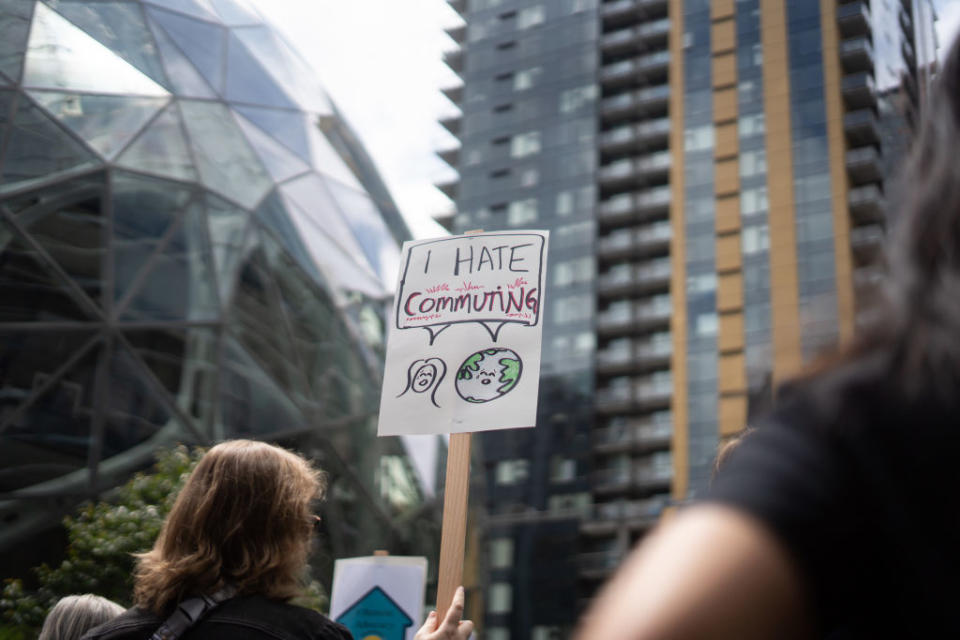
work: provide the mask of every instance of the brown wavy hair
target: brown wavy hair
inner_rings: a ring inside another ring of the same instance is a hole
[[[152,550],[140,555],[135,575],[134,599],[136,604],[162,616],[168,614],[182,599],[203,593],[212,593],[231,583],[240,594],[258,594],[273,599],[285,600],[299,595],[303,584],[313,525],[311,502],[321,499],[325,486],[322,475],[299,455],[269,444],[246,440],[236,440],[218,444],[205,454],[186,482],[164,523]]]

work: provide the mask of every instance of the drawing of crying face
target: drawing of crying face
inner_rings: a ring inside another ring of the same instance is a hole
[[[429,390],[432,386],[437,375],[437,371],[435,365],[423,365],[418,369],[414,375],[412,386],[414,392],[419,393],[423,393]]]

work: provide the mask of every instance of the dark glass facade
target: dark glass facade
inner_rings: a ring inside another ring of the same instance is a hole
[[[73,504],[97,495],[150,463],[156,448],[178,442],[206,444],[227,438],[260,438],[295,447],[315,458],[331,475],[327,533],[331,557],[362,554],[379,547],[433,554],[430,537],[401,528],[396,521],[424,504],[420,484],[399,440],[375,438],[384,329],[383,316],[406,227],[355,136],[300,58],[243,0],[156,2],[48,2],[1,0],[0,9],[0,455],[0,554],[24,554],[27,539],[54,525]]]

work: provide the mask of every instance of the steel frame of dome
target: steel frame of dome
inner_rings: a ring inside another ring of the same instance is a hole
[[[231,437],[256,437],[294,445],[320,460],[332,475],[330,510],[354,527],[330,532],[334,554],[348,553],[363,544],[384,544],[395,534],[391,520],[404,505],[419,506],[423,496],[399,441],[374,437],[383,329],[382,315],[406,227],[355,136],[298,55],[242,0],[0,0],[0,491],[0,553],[54,520],[71,504],[109,488],[149,462],[156,447],[173,442],[204,444]]]

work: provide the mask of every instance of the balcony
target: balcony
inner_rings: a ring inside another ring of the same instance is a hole
[[[848,109],[860,109],[876,105],[876,88],[874,79],[871,72],[860,72],[843,78],[842,85],[843,96]]]
[[[449,51],[443,53],[443,60],[449,68],[459,75],[462,73],[464,64],[464,53],[462,49],[459,48]]]
[[[850,233],[850,243],[854,254],[860,264],[865,264],[874,261],[881,253],[886,236],[883,228],[879,223],[860,227],[854,227]]]
[[[879,128],[876,116],[872,109],[862,109],[846,114],[844,118],[844,130],[850,146],[854,147],[870,145],[879,145],[880,140],[879,135]]]
[[[647,463],[642,463],[628,466],[603,469],[596,471],[593,477],[594,490],[598,493],[612,493],[635,492],[650,493],[660,491],[669,490],[673,477],[673,472],[671,468],[662,466],[657,466]]]
[[[599,412],[607,414],[619,414],[640,411],[647,411],[669,407],[670,400],[672,396],[672,378],[669,371],[658,371],[644,376],[612,378],[607,386],[598,387],[594,404]]]
[[[624,554],[614,551],[600,551],[579,554],[577,559],[579,572],[582,577],[595,580],[604,580],[614,572],[618,567],[622,559]]]
[[[660,118],[637,124],[628,124],[603,132],[600,137],[600,148],[602,153],[609,154],[637,153],[651,150],[655,148],[663,148],[668,144],[670,131],[670,118]]]
[[[455,170],[459,165],[460,155],[460,146],[449,149],[443,150],[437,152],[437,155]]]
[[[607,88],[648,82],[654,77],[664,75],[670,63],[670,53],[666,49],[631,59],[624,60],[602,67],[600,76],[602,84]]]
[[[669,503],[669,497],[664,495],[638,500],[619,500],[595,505],[591,517],[582,521],[580,528],[583,533],[589,535],[609,536],[617,532],[620,527],[625,525],[634,530],[645,530],[654,526]]]
[[[617,297],[625,295],[651,293],[655,291],[666,289],[669,285],[671,270],[669,258],[660,258],[639,264],[626,263],[617,265],[600,274],[597,280],[597,288],[600,295],[606,297]]]
[[[601,226],[610,226],[646,220],[667,215],[671,200],[671,190],[669,186],[663,186],[637,192],[622,193],[600,202],[598,208],[598,218]]]
[[[466,7],[466,0],[447,0],[450,7],[456,11],[461,17],[465,17]]]
[[[627,338],[622,338],[612,341],[610,345],[596,353],[596,368],[599,375],[619,375],[644,372],[669,366],[672,350],[672,343],[669,338],[669,334],[662,334],[653,338],[638,340]],[[666,341],[660,336],[667,335]]]
[[[660,151],[636,159],[630,158],[622,159],[600,167],[598,174],[600,184],[603,188],[613,190],[622,190],[631,186],[640,186],[656,182],[662,182],[666,180],[671,166],[671,155],[669,151]]]
[[[459,107],[462,102],[464,91],[464,84],[441,89],[441,92],[453,103]]]
[[[604,53],[612,55],[623,55],[632,52],[643,51],[665,47],[670,31],[670,20],[665,18],[659,20],[647,22],[634,26],[606,33],[601,37],[601,46]]]
[[[899,19],[900,25],[902,29],[905,34],[913,34],[913,21],[908,12],[909,11],[902,8],[899,11]]]
[[[439,123],[453,135],[459,137],[462,125],[462,116],[459,114],[448,116],[440,119]]]
[[[878,185],[867,185],[852,189],[849,193],[848,204],[851,216],[859,223],[881,222],[883,218],[884,196]]]
[[[636,228],[621,229],[599,238],[598,243],[598,254],[601,260],[606,262],[619,261],[630,258],[641,258],[664,254],[668,251],[672,232],[669,221],[662,221]]]
[[[609,29],[634,22],[641,18],[666,15],[667,11],[668,0],[616,0],[609,2],[604,2],[601,6],[601,14],[604,28]]]
[[[878,182],[882,180],[882,157],[880,152],[876,147],[869,146],[852,149],[846,153],[846,165],[849,176],[853,184],[860,185],[872,182]]]
[[[647,416],[634,418],[617,417],[610,421],[610,426],[594,431],[594,451],[599,454],[607,454],[627,452],[641,453],[653,450],[668,448],[672,438],[672,416],[668,410]]]
[[[597,317],[597,331],[604,337],[642,333],[667,328],[672,312],[672,307],[669,294],[664,294],[642,301],[621,300],[612,304],[605,310],[599,313]]]
[[[618,94],[604,99],[601,104],[601,113],[605,123],[610,123],[625,119],[634,120],[639,117],[644,117],[666,113],[670,96],[669,85],[665,84]]]
[[[838,24],[842,37],[846,38],[865,35],[871,32],[871,16],[867,1],[861,0],[856,1],[841,5],[837,8],[837,16]]]
[[[874,63],[874,56],[873,47],[869,38],[865,37],[852,38],[854,39],[845,40],[840,43],[840,56],[845,71],[851,73],[865,71],[873,69]]]
[[[452,200],[456,200],[459,193],[459,178],[436,184],[435,186],[449,198]]]
[[[916,59],[913,46],[907,41],[903,39],[901,47],[901,52],[905,61],[908,66],[908,73],[914,68],[916,67]]]

